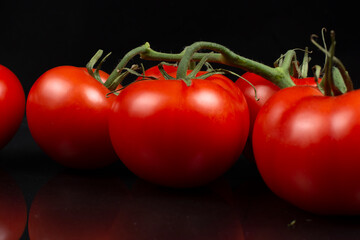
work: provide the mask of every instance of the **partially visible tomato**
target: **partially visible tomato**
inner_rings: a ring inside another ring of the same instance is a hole
[[[256,88],[258,100],[256,99],[254,89],[252,86],[241,78],[240,78],[235,82],[240,89],[243,93],[246,99],[247,103],[249,107],[250,121],[250,127],[249,138],[246,144],[244,151],[245,156],[249,159],[254,160],[252,145],[252,133],[255,120],[258,113],[261,108],[270,97],[281,89],[276,85],[270,81],[256,74],[249,72],[247,72],[241,76],[251,83]],[[304,85],[317,87],[314,77],[304,78],[300,79],[291,77],[294,83],[299,86]]]
[[[161,79],[135,82],[124,89],[117,98],[113,106],[113,111],[110,117],[109,126],[110,134],[113,145],[119,157],[127,167],[139,177],[158,184],[176,187],[187,187],[203,185],[215,179],[228,170],[241,154],[247,138],[249,126],[248,108],[244,96],[231,80],[223,76],[214,76],[205,80],[194,79],[189,87],[181,80],[167,80]]]
[[[21,123],[24,116],[25,110],[25,96],[23,88],[19,80],[13,72],[4,66],[0,65],[0,149],[4,147],[11,139],[14,135],[18,129]]]
[[[89,74],[85,68],[81,68],[70,66],[61,66],[49,70],[39,77],[30,90],[27,102],[27,119],[30,131],[33,137],[38,144],[51,158],[67,167],[80,168],[92,168],[103,167],[116,161],[117,157],[112,147],[108,131],[108,116],[110,112],[112,104],[116,96],[112,94],[107,97],[105,95],[110,91]],[[109,76],[104,72],[100,72],[100,76],[105,80]]]
[[[343,214],[356,215],[360,214],[360,172],[359,149],[358,143],[360,138],[360,90],[351,91],[342,95],[334,97],[324,96],[317,88],[302,86],[282,89],[271,97],[260,110],[256,119],[253,132],[253,144],[256,163],[260,173],[268,187],[277,195],[298,207],[313,212],[323,214]]]

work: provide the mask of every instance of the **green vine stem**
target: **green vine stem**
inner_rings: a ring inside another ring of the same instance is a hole
[[[143,45],[128,52],[121,60],[117,66],[112,72],[104,85],[107,87],[113,85],[114,80],[118,78],[122,71],[130,60],[137,55],[140,55],[140,58],[146,60],[166,61],[175,62],[180,62],[178,69],[177,78],[182,78],[186,77],[186,71],[191,60],[200,62],[206,56],[208,62],[218,63],[242,69],[259,75],[269,80],[281,88],[295,86],[290,76],[290,72],[293,65],[293,60],[296,59],[296,54],[294,50],[290,50],[285,54],[281,66],[276,67],[272,67],[241,56],[235,53],[222,45],[216,43],[199,41],[201,42],[196,42],[185,48],[185,50],[180,53],[175,54],[171,53],[164,53],[156,51],[150,48],[150,44],[148,42]],[[206,49],[216,52],[214,53],[196,53],[201,49]]]
[[[295,51],[290,50],[285,54],[284,61],[281,67],[277,67],[273,68],[266,65],[241,56],[220,44],[209,42],[196,42],[186,48],[183,52],[176,54],[163,53],[155,51],[149,47],[145,51],[140,54],[140,57],[145,60],[175,61],[180,61],[178,69],[177,78],[183,78],[186,76],[183,76],[187,69],[189,60],[190,58],[194,61],[199,61],[206,56],[208,62],[218,63],[239,68],[259,75],[273,82],[281,88],[290,87],[295,85],[291,79],[290,76],[289,70],[292,65],[292,61],[295,57]],[[205,49],[217,52],[218,53],[195,53],[201,49]]]

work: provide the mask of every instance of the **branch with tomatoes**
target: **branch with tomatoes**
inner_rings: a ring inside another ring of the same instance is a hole
[[[330,53],[315,41],[316,35],[313,35],[310,40],[322,51],[331,59],[332,63],[332,73],[327,72],[319,66],[313,66],[314,77],[307,77],[309,65],[308,49],[306,47],[303,62],[300,67],[295,50],[289,50],[274,63],[275,67],[271,67],[256,61],[241,56],[222,45],[210,42],[197,42],[185,48],[183,52],[175,54],[171,53],[164,53],[153,50],[148,42],[128,52],[121,60],[104,85],[110,90],[114,90],[122,80],[124,75],[129,73],[126,64],[137,55],[140,55],[141,59],[172,62],[178,63],[178,67],[168,67],[172,72],[176,71],[175,78],[184,80],[189,66],[194,66],[195,62],[200,62],[206,58],[207,62],[216,63],[238,68],[247,71],[244,75],[240,76],[232,72],[222,69],[217,70],[218,73],[223,74],[231,73],[239,77],[236,83],[242,91],[249,106],[250,120],[250,128],[249,137],[244,152],[247,158],[254,160],[251,139],[253,126],[258,112],[263,105],[273,94],[281,89],[298,85],[305,85],[317,87],[324,95],[338,95],[353,90],[351,79],[344,66],[339,59],[334,56],[330,57]],[[167,71],[157,72],[155,75],[151,76],[153,70],[149,70],[148,72],[144,72],[144,76],[151,77],[162,77]],[[198,50],[209,50],[214,52],[206,53],[199,53]],[[321,81],[321,75],[324,75],[326,81]],[[199,64],[200,68],[204,64]]]
[[[317,66],[313,68],[314,77],[307,77],[309,57],[309,51],[305,48],[303,64],[299,64],[296,50],[289,50],[277,60],[274,68],[239,55],[221,44],[209,42],[196,42],[176,54],[154,51],[148,42],[129,51],[109,75],[100,70],[108,55],[101,60],[102,51],[97,52],[85,68],[61,67],[51,69],[39,78],[30,91],[27,103],[27,115],[30,130],[35,140],[49,156],[65,166],[80,168],[96,168],[106,166],[119,159],[138,177],[157,184],[174,187],[195,187],[210,183],[228,171],[243,153],[256,164],[266,184],[275,194],[299,207],[309,211],[325,214],[360,214],[360,181],[356,142],[360,133],[360,92],[354,89],[349,75],[341,61],[335,57],[335,34],[331,32],[331,45],[329,50],[316,43],[316,35],[310,39],[326,56],[324,68]],[[177,63],[173,64],[161,63],[146,70],[136,65],[126,67],[135,56],[139,56],[144,60]],[[213,63],[238,68],[247,72],[241,76],[223,68],[215,69],[208,63]],[[130,74],[136,74],[138,78],[126,86],[122,86],[124,79]],[[238,78],[235,82],[224,74],[234,74]]]
[[[331,32],[331,45],[329,51],[315,42],[315,34],[310,39],[326,56],[326,62],[323,70],[318,66],[313,67],[314,77],[300,79],[295,77],[297,62],[295,50],[290,50],[283,56],[275,67],[270,67],[238,55],[220,44],[207,42],[197,42],[187,47],[183,52],[176,54],[162,53],[151,49],[148,43],[133,50],[121,60],[104,85],[109,86],[121,75],[124,68],[131,58],[139,54],[143,60],[178,62],[178,66],[167,66],[168,73],[177,84],[182,80],[185,84],[182,89],[190,90],[197,79],[191,79],[205,73],[200,71],[204,61],[218,63],[238,68],[247,71],[236,83],[244,97],[240,97],[241,101],[245,98],[249,109],[250,137],[246,147],[254,147],[255,160],[259,170],[266,183],[277,195],[299,207],[310,211],[325,214],[358,214],[360,210],[360,202],[357,198],[360,179],[357,174],[360,167],[358,163],[355,144],[360,126],[360,114],[357,97],[360,93],[354,89],[349,75],[341,61],[335,57],[335,34]],[[181,129],[181,123],[174,124],[174,118],[168,119],[163,116],[155,121],[139,120],[123,138],[119,137],[122,129],[114,127],[122,116],[124,97],[136,87],[144,86],[134,91],[142,92],[148,87],[162,89],[158,91],[171,92],[164,87],[172,81],[166,82],[160,70],[154,74],[154,69],[143,72],[143,76],[150,76],[159,79],[132,83],[119,97],[116,123],[110,121],[110,132],[118,133],[114,139],[122,138],[117,142],[126,142],[136,129],[150,129],[155,125],[157,129],[146,134],[148,139],[142,143],[143,134],[139,131],[136,139],[133,144],[138,141],[142,144],[151,140],[163,143],[178,135],[172,132],[164,139],[157,139],[154,135],[158,132],[162,133],[162,127],[169,131],[167,120]],[[142,157],[133,152],[136,157],[127,156],[125,148],[118,148],[117,151],[121,158],[138,175],[153,182],[172,185],[168,175],[162,172],[148,173],[137,169],[145,162],[136,162]],[[193,134],[189,134],[182,140],[160,145],[166,149],[172,149],[174,155],[183,150],[171,147],[177,144],[184,149],[198,147],[202,139],[187,145],[182,143]],[[173,155],[155,154],[156,159],[163,158],[164,162],[169,161]],[[192,62],[199,62],[200,67],[188,70]],[[226,71],[217,70],[211,77],[215,77]],[[182,158],[191,159],[192,163],[196,161],[189,154]],[[219,156],[212,152],[217,158],[228,157],[222,152]],[[203,49],[214,51],[209,53],[197,53]],[[257,88],[258,100],[254,96],[253,87]],[[164,81],[155,86],[151,85],[158,80]],[[245,145],[238,145],[241,153]],[[131,116],[126,123],[135,120]],[[164,152],[164,148],[159,148],[157,152]],[[265,90],[263,94],[260,90],[265,85]],[[241,139],[247,138],[246,134],[242,134]],[[175,168],[169,172],[174,176]],[[191,127],[190,131],[200,133]],[[173,105],[166,108],[173,110]],[[176,119],[184,117],[179,114]],[[227,146],[232,144],[225,140]],[[217,124],[217,128],[225,128]],[[202,152],[210,150],[202,148]],[[242,79],[247,79],[251,85]],[[241,118],[247,118],[245,113]],[[181,173],[187,172],[181,168]],[[187,128],[192,125],[189,121]],[[168,112],[166,116],[173,114]],[[210,137],[204,134],[208,140]],[[169,170],[168,166],[164,169]]]

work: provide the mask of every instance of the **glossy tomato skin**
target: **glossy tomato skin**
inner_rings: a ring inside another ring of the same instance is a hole
[[[228,170],[241,154],[248,134],[249,123],[248,108],[244,97],[240,90],[230,80],[226,81],[218,79],[210,80],[198,80],[194,79],[189,87],[181,80],[152,80],[135,82],[123,90],[115,101],[109,123],[110,136],[114,147],[119,157],[128,168],[138,176],[144,179],[157,184],[175,187],[189,187],[203,185],[215,179]]]
[[[0,129],[0,149],[4,147],[11,139],[14,136],[20,125],[24,116],[25,110],[25,96],[23,88],[19,80],[15,74],[10,70],[4,66],[0,65]]]
[[[107,98],[108,89],[88,74],[87,69],[70,66],[61,66],[49,70],[39,77],[30,90],[27,102],[27,118],[30,131],[34,139],[38,144],[52,159],[65,166],[75,168],[94,168],[103,167],[112,163],[117,159],[116,155],[112,147],[108,131],[108,118],[115,96],[111,95]],[[102,71],[101,75],[104,80],[108,75]]]
[[[358,146],[360,131],[360,91],[356,90],[337,97],[325,97],[316,88],[298,86],[281,90],[268,100],[260,111],[254,125],[253,140],[254,152],[257,166],[265,182],[274,193],[298,207],[318,214],[360,214],[360,166]]]
[[[281,89],[276,85],[270,81],[254,73],[246,72],[241,76],[250,82],[256,88],[258,101],[256,100],[255,93],[253,87],[247,82],[240,78],[235,82],[237,86],[241,89],[245,97],[249,107],[250,121],[250,127],[249,138],[246,144],[244,151],[245,156],[250,160],[254,160],[252,145],[252,133],[255,120],[258,113],[261,108],[270,97]],[[300,79],[291,77],[296,86],[316,86],[315,80],[313,77],[305,78]]]

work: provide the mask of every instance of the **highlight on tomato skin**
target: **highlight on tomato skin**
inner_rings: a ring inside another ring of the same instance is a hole
[[[160,79],[154,80],[138,81],[124,88],[115,101],[109,121],[109,131],[113,146],[121,161],[134,173],[141,178],[157,184],[176,187],[190,187],[202,185],[212,181],[227,171],[241,155],[249,131],[249,117],[248,108],[244,96],[231,80],[223,76],[204,79],[193,79],[191,85],[187,86],[182,80],[168,80]]]
[[[67,167],[83,169],[92,169],[107,166],[118,160],[118,159],[111,145],[108,129],[108,116],[111,110],[112,104],[116,96],[112,94],[108,95],[109,90],[89,74],[85,68],[70,66],[58,66],[47,71],[38,78],[31,88],[28,96],[26,110],[28,126],[34,140],[47,155],[60,164]],[[109,76],[107,73],[100,71],[100,75],[104,80]]]
[[[0,64],[0,127],[0,149],[7,145],[7,144],[13,137],[19,128],[24,116],[25,110],[25,94],[22,86],[19,80],[15,74],[11,70],[4,66]]]

